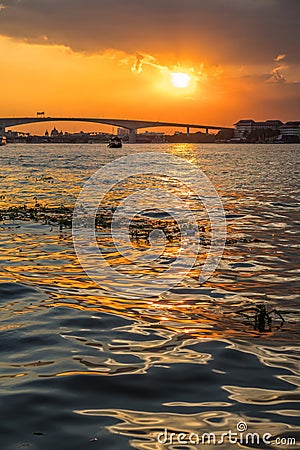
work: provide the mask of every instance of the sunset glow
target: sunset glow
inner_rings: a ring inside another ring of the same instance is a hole
[[[174,87],[184,89],[182,88],[186,88],[189,86],[191,79],[190,75],[186,74],[188,73],[177,72],[173,72],[172,74],[171,72],[171,81]]]
[[[81,0],[74,1],[71,12],[63,3],[61,9],[55,9],[56,2],[45,0],[37,9],[33,0],[25,2],[13,2],[2,0],[0,11],[0,53],[4,62],[1,72],[2,93],[1,100],[1,116],[35,115],[37,111],[43,111],[50,116],[122,117],[178,122],[185,121],[231,126],[240,118],[293,120],[299,116],[300,94],[300,64],[297,40],[293,36],[293,30],[287,35],[268,25],[277,17],[269,2],[238,2],[232,0],[226,4],[228,19],[224,24],[215,2],[208,2],[204,9],[194,1],[187,7],[178,5],[170,10],[175,18],[185,18],[167,21],[164,15],[157,19],[164,10],[157,2],[139,2],[139,22],[131,12],[137,4],[129,2],[127,9],[117,0],[117,7],[112,11],[110,3],[96,2],[92,8],[86,8]],[[288,20],[292,12],[285,8],[282,20]],[[256,24],[255,37],[249,31],[254,20]],[[81,129],[81,125],[74,124],[71,129]],[[106,27],[99,27],[99,18]]]
[[[0,0],[1,99],[0,104],[0,226],[1,386],[3,395],[0,450],[136,450],[260,448],[295,449],[299,435],[297,401],[299,397],[299,267],[300,43],[300,0]]]

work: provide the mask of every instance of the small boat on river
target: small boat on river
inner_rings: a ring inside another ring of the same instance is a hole
[[[7,137],[3,136],[1,137],[0,138],[0,146],[2,146],[6,145],[7,141],[6,142],[6,138]]]
[[[122,148],[122,143],[121,138],[117,137],[119,136],[115,136],[111,138],[108,144],[108,147],[111,148]]]

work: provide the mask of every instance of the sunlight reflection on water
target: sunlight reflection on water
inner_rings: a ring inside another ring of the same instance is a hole
[[[76,259],[70,230],[31,221],[9,221],[4,216],[0,226],[0,291],[2,318],[2,372],[0,376],[7,399],[3,424],[6,450],[28,443],[35,448],[52,449],[58,441],[64,440],[64,450],[82,450],[95,435],[106,449],[121,448],[159,449],[154,433],[164,428],[185,432],[235,428],[242,417],[253,430],[266,430],[273,434],[298,433],[296,407],[299,400],[298,295],[298,262],[299,188],[296,166],[299,150],[296,146],[214,145],[124,146],[117,155],[103,146],[33,146],[9,145],[1,151],[1,185],[0,210],[16,205],[41,203],[50,206],[73,206],[83,184],[95,170],[118,156],[141,151],[167,151],[184,158],[200,167],[210,178],[222,199],[227,216],[228,234],[224,256],[214,275],[202,286],[197,283],[201,262],[208,248],[204,245],[197,264],[183,281],[168,292],[153,298],[128,299],[115,297],[107,279],[100,288],[87,277]],[[236,313],[239,309],[262,302],[283,312],[285,323],[274,316],[271,332],[261,333],[254,330],[253,322]],[[112,247],[109,233],[100,230],[98,239],[111,264],[125,263]],[[178,243],[173,241],[153,271],[166,268],[178,250]],[[122,198],[132,188],[126,182],[118,195]],[[12,424],[22,416],[23,424],[17,427]],[[207,220],[205,212],[199,209],[204,225]],[[39,429],[45,434],[41,437],[33,436]],[[136,179],[135,185],[141,187],[142,180]],[[56,425],[61,421],[66,425],[61,429]],[[196,208],[192,196],[188,201]],[[42,448],[36,439],[43,439]],[[143,285],[143,273],[138,281]]]

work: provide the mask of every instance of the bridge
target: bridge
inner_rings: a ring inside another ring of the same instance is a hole
[[[207,134],[211,130],[231,130],[231,128],[225,127],[186,123],[163,122],[155,121],[134,120],[124,119],[117,119],[70,117],[44,117],[38,116],[36,117],[1,118],[0,119],[0,136],[5,134],[6,128],[25,124],[47,122],[57,122],[61,121],[66,122],[83,122],[105,124],[126,129],[129,130],[129,142],[133,144],[136,140],[136,133],[138,129],[157,127],[171,127],[186,128],[188,135],[191,129],[200,129],[205,130]]]

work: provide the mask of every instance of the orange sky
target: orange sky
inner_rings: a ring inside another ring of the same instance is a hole
[[[115,43],[111,48],[76,49],[76,44],[59,42],[58,38],[49,41],[48,34],[35,39],[26,37],[1,35],[0,30],[1,78],[2,91],[1,95],[0,116],[35,116],[37,111],[44,111],[47,116],[73,116],[131,118],[180,122],[190,122],[229,126],[241,118],[295,120],[300,120],[299,93],[300,67],[297,61],[289,62],[289,48],[274,47],[264,59],[259,54],[256,60],[252,54],[247,65],[247,57],[235,53],[229,58],[218,54],[218,36],[214,45],[202,46],[201,51],[191,45],[178,49],[178,41],[172,50],[172,45],[158,44],[154,36],[152,54],[149,42],[123,46]],[[171,81],[172,72],[188,73],[192,80],[187,88],[176,88]],[[63,124],[64,130],[96,130],[96,125],[78,124]],[[46,125],[16,127],[21,130],[44,130]],[[5,5],[0,8],[0,20],[6,10]],[[182,43],[186,36],[182,30]]]

